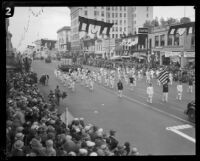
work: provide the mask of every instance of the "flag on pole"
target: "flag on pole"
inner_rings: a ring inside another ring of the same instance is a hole
[[[162,84],[166,84],[168,82],[169,76],[169,72],[167,71],[167,67],[165,67],[161,72],[159,76],[158,75],[158,79]]]

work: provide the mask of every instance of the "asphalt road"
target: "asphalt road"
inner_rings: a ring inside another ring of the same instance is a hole
[[[136,146],[139,150],[140,154],[145,155],[151,154],[154,155],[195,155],[195,125],[187,121],[187,117],[182,113],[186,108],[187,103],[191,100],[195,98],[195,94],[189,94],[184,91],[183,97],[183,101],[180,102],[175,99],[176,93],[175,83],[169,90],[169,103],[161,103],[161,97],[162,91],[161,87],[154,85],[155,95],[154,94],[153,104],[148,104],[146,101],[146,89],[145,80],[137,82],[137,86],[134,92],[128,90],[128,87],[125,87],[123,99],[116,96],[116,91],[108,88],[101,85],[95,84],[93,93],[84,86],[76,85],[76,91],[72,92],[62,85],[59,81],[55,79],[54,73],[53,73],[59,62],[55,61],[51,63],[47,64],[42,61],[33,61],[33,70],[37,72],[39,76],[44,73],[48,73],[50,77],[49,86],[51,89],[55,89],[56,85],[60,85],[61,90],[67,91],[68,95],[67,99],[65,101],[66,105],[74,117],[84,117],[85,121],[96,125],[103,128],[106,131],[113,129],[117,131],[116,136],[122,145],[126,141],[130,142],[132,146]],[[95,70],[95,67],[90,69]],[[64,106],[60,107],[64,108]],[[185,84],[184,89],[185,91]]]

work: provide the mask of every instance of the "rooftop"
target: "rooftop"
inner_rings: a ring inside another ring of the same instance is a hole
[[[70,30],[72,29],[68,26],[65,26],[63,27],[56,32],[58,33],[64,30]]]

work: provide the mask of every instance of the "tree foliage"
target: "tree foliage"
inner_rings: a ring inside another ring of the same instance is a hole
[[[180,23],[187,23],[191,22],[191,19],[188,17],[183,17],[180,19]]]

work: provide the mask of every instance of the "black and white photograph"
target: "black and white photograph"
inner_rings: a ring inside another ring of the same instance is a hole
[[[5,153],[7,159],[17,156],[29,157],[40,156],[159,156],[196,155],[195,98],[195,6],[86,6],[32,6],[24,6],[5,7],[5,16],[6,76],[6,113],[1,115],[6,115],[6,142]]]

